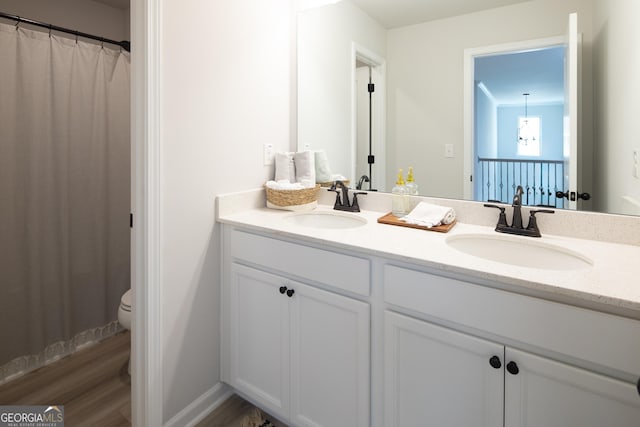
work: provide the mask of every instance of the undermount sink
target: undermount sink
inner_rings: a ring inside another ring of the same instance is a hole
[[[367,222],[366,218],[361,217],[354,214],[330,211],[312,211],[308,212],[296,213],[287,216],[283,219],[288,223],[294,225],[313,228],[326,229],[345,229],[359,227],[365,225]]]
[[[484,259],[511,265],[538,269],[559,270],[573,270],[587,268],[593,265],[592,261],[587,257],[577,252],[526,237],[478,234],[451,235],[445,240],[449,246],[463,253]]]

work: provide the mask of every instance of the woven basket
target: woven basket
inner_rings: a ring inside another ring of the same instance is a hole
[[[316,184],[315,187],[296,190],[277,190],[269,188],[265,186],[267,201],[273,205],[280,207],[286,207],[304,205],[317,201],[320,188],[320,184]]]
[[[334,181],[331,181],[327,182],[322,182],[318,184],[322,187],[330,187],[336,182]],[[350,180],[342,180],[343,183],[348,186],[350,184]]]

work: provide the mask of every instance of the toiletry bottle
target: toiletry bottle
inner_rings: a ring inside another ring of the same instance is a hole
[[[397,217],[401,217],[407,214],[406,208],[407,206],[407,189],[403,178],[402,169],[400,169],[398,175],[396,183],[392,190],[392,214]]]
[[[408,195],[418,195],[418,186],[415,182],[413,174],[413,167],[409,167],[406,185]]]

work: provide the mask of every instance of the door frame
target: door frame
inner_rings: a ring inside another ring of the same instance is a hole
[[[131,54],[131,169],[132,211],[135,217],[131,235],[131,284],[133,292],[131,365],[132,371],[132,424],[138,426],[159,426],[163,424],[163,381],[162,356],[163,352],[162,311],[162,237],[161,226],[162,152],[161,111],[162,105],[161,88],[161,47],[162,3],[151,0],[132,1],[131,8],[131,38],[133,46]]]
[[[535,39],[464,49],[464,116],[463,120],[464,134],[464,151],[465,155],[463,161],[463,198],[466,200],[475,200],[473,191],[474,185],[472,178],[474,175],[474,161],[475,157],[474,142],[475,137],[474,128],[475,106],[475,74],[474,70],[475,64],[475,59],[479,57],[515,53],[520,53],[542,49],[566,45],[566,37],[562,36]]]
[[[350,154],[352,161],[350,162],[351,168],[349,172],[354,181],[351,186],[355,187],[359,178],[356,174],[355,162],[357,151],[357,89],[355,85],[356,77],[356,61],[360,61],[370,66],[380,75],[380,80],[376,83],[376,100],[373,104],[372,120],[374,124],[372,127],[372,146],[376,161],[371,169],[375,171],[376,183],[375,187],[379,189],[384,187],[386,180],[386,169],[384,161],[386,157],[386,65],[385,59],[372,51],[352,41],[351,52],[351,62],[352,66],[351,73],[351,97],[352,101],[351,110],[351,141]]]

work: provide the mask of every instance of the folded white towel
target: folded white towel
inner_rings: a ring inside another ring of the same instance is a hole
[[[310,151],[304,151],[302,152],[298,152],[294,154],[295,172],[295,181],[300,182],[316,182],[315,169],[315,156],[314,152]]]
[[[306,188],[302,183],[294,182],[293,183],[288,180],[282,180],[278,181],[268,181],[265,185],[269,188],[275,190],[298,190]]]
[[[455,211],[451,208],[431,204],[424,202],[420,202],[409,214],[401,218],[400,219],[410,224],[414,224],[424,226],[429,228],[443,224],[450,224],[455,220],[456,216]]]
[[[294,152],[277,152],[274,157],[275,159],[275,181],[283,181],[296,182],[295,168],[294,157]]]
[[[325,151],[320,150],[315,152],[315,166],[316,182],[323,183],[332,181],[332,174],[331,169],[329,165],[328,159]]]

